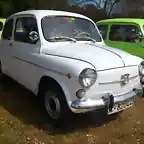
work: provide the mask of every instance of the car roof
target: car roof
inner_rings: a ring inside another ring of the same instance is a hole
[[[17,15],[21,15],[30,14],[37,16],[41,18],[45,16],[52,16],[50,15],[55,16],[69,16],[78,17],[90,20],[91,22],[92,20],[91,19],[83,15],[75,13],[63,11],[53,10],[26,10],[28,11],[24,11],[16,13],[10,16],[12,17]]]
[[[129,22],[139,24],[144,24],[144,19],[138,18],[114,18],[112,19],[107,19],[96,22],[97,24],[102,23],[120,23],[124,22],[125,23]]]

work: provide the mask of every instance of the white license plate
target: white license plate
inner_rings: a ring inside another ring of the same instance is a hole
[[[107,110],[109,111],[107,112],[108,114],[109,115],[119,112],[132,106],[133,106],[134,102],[134,100],[127,100],[129,101],[125,101],[114,105],[114,108],[113,106],[112,111]]]

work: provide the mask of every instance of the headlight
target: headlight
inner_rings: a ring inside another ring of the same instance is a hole
[[[79,78],[79,82],[83,87],[88,88],[92,86],[96,81],[97,77],[97,72],[93,69],[85,68],[87,69],[85,69],[80,73]]]
[[[144,61],[142,61],[139,66],[139,75],[144,76]]]

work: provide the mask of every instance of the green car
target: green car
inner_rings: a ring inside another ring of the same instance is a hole
[[[5,18],[0,18],[0,40],[1,38],[1,37],[3,26],[6,20]]]
[[[128,18],[116,18],[114,19],[109,19],[103,20],[96,22],[97,25],[104,40],[106,44],[107,45],[115,48],[119,48],[129,53],[140,57],[144,59],[144,19]]]

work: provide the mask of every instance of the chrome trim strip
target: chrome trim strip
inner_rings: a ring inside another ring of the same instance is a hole
[[[87,61],[77,58],[70,57],[66,56],[63,56],[51,54],[44,53],[45,55],[54,56],[65,58],[68,58],[81,61],[88,63],[94,67],[97,71],[98,72],[109,70],[117,69],[127,67],[131,67],[136,66],[138,65],[132,65],[119,67],[111,68],[99,70],[97,70],[95,66],[91,63]]]
[[[91,65],[96,69],[96,68],[93,64],[89,62],[79,58],[75,58],[67,56],[63,56],[52,54],[43,53],[46,55],[51,56],[56,56],[62,58],[67,58],[71,59],[85,62]]]
[[[119,80],[114,80],[116,81],[103,82],[99,82],[100,85],[111,84],[118,83],[122,82]],[[139,76],[140,75],[135,75],[137,76],[130,77],[129,80],[131,80]]]
[[[110,70],[123,68],[130,67],[134,67],[135,66],[136,67],[138,65],[130,65],[128,66],[118,67],[105,69],[101,70],[97,70],[97,72],[107,71]]]
[[[105,48],[99,45],[95,44],[92,44],[86,43],[93,46],[96,46],[110,52],[116,55],[120,58],[121,58],[122,61],[124,66],[125,66],[124,60],[123,59],[120,55],[113,51]]]
[[[50,69],[46,68],[32,62],[30,62],[15,56],[11,56],[16,59],[24,62],[27,63],[34,65],[38,67],[52,72],[57,73],[61,75],[65,75],[66,76],[68,74],[63,73]]]
[[[94,67],[97,71],[98,72],[110,70],[123,68],[125,67],[129,67],[138,66],[136,65],[131,65],[119,67],[111,68],[99,70],[97,70],[95,66],[91,63],[87,61],[81,59],[69,57],[67,56],[63,56],[51,54],[44,53],[45,55],[54,56],[65,58],[68,58],[81,61],[88,63]]]

